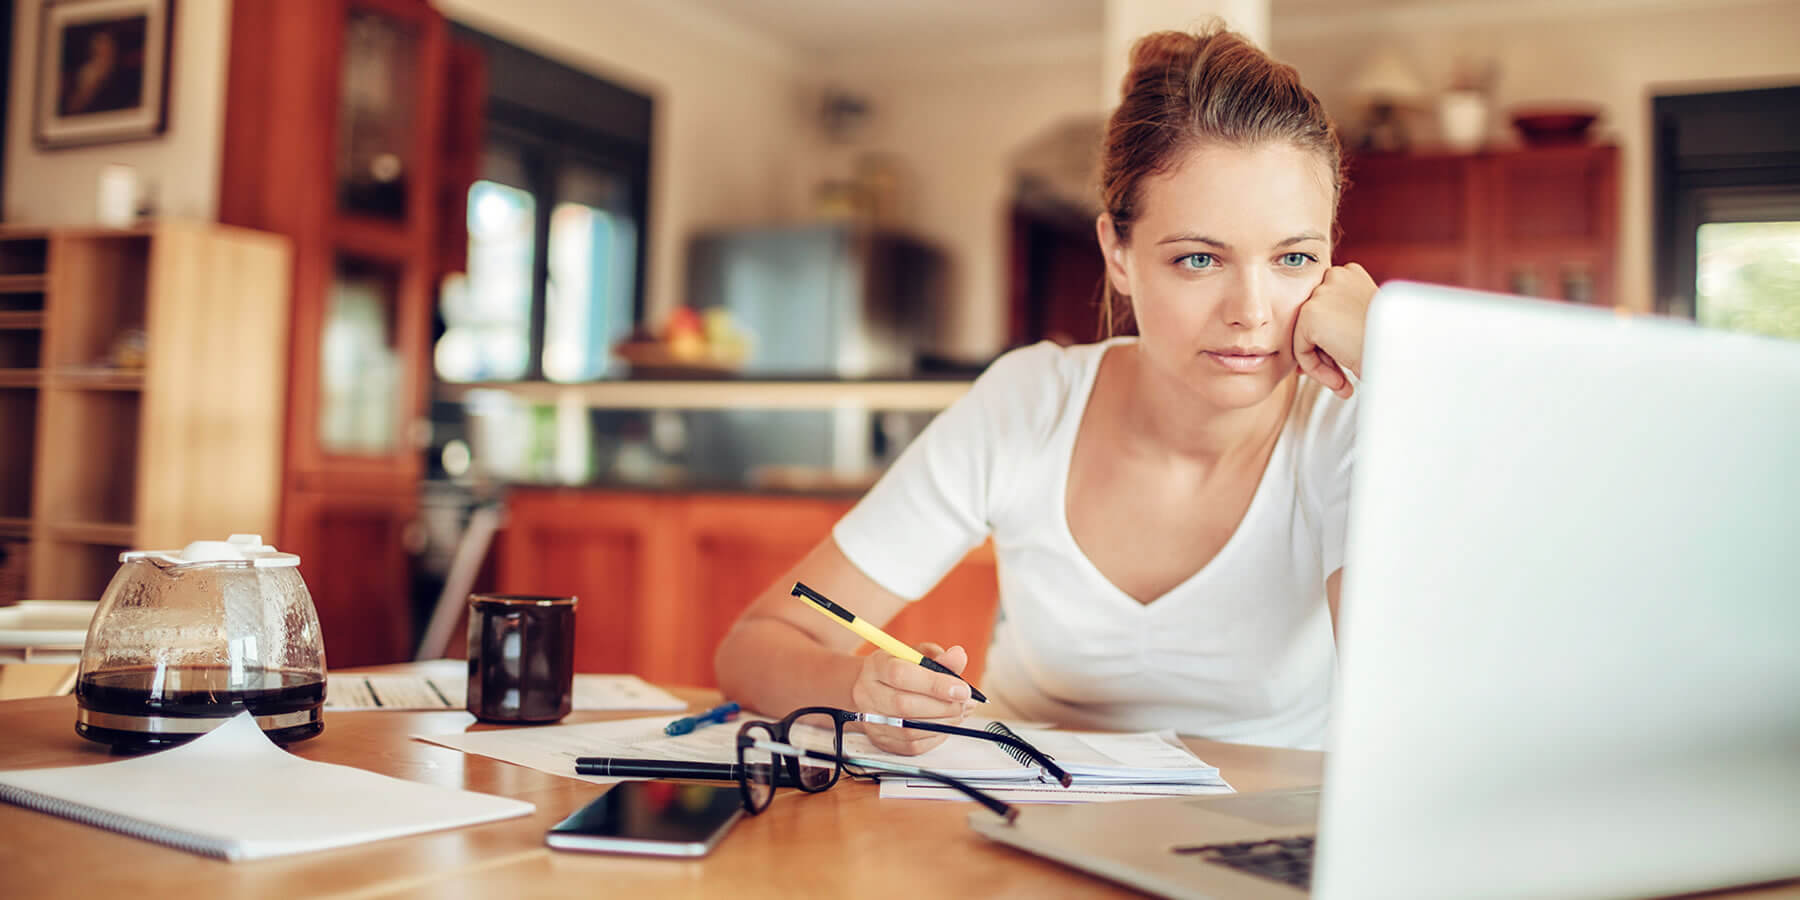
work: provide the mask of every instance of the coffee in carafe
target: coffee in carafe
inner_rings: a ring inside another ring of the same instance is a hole
[[[196,541],[180,551],[133,551],[121,555],[121,566],[103,596],[89,630],[76,685],[78,734],[125,751],[154,749],[190,741],[229,718],[248,711],[270,739],[286,744],[321,733],[326,689],[324,655],[317,615],[293,554],[279,553],[255,535],[234,535],[227,541]]]

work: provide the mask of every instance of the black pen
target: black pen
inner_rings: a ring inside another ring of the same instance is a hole
[[[656,759],[600,757],[578,757],[575,762],[576,774],[607,777],[642,778],[668,778],[717,781],[742,781],[742,767],[735,763],[725,763]],[[775,782],[777,786],[796,786],[786,767],[779,767]],[[768,764],[751,764],[755,768]]]

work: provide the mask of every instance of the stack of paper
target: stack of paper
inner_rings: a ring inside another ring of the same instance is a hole
[[[1149,796],[1233,792],[1216,767],[1206,764],[1183,745],[1172,731],[1125,733],[1077,732],[1030,728],[1014,728],[1015,734],[1057,762],[1074,780],[1069,788],[1062,787],[1038,765],[1022,765],[1006,753],[1001,744],[954,736],[935,749],[913,757],[900,757],[877,750],[863,736],[846,735],[845,754],[912,765],[956,778],[1010,802],[1079,802]],[[930,779],[883,777],[882,797],[922,797],[942,799],[967,799],[961,792]]]
[[[863,734],[845,732],[844,755],[915,766],[957,778],[1013,802],[1079,802],[1147,796],[1232,792],[1218,770],[1196,757],[1170,732],[1102,733],[1019,727],[1013,730],[1072,774],[1073,786],[1065,789],[1035,765],[1022,765],[1000,743],[954,735],[928,753],[904,757],[878,750]],[[677,738],[664,735],[665,716],[534,728],[414,736],[423,740],[557,774],[607,784],[621,779],[574,775],[574,759],[582,755],[712,762],[735,762],[736,725],[705,727]],[[936,781],[883,776],[881,796],[965,799],[963,794]],[[824,730],[789,735],[792,743],[819,749],[828,748],[831,734]],[[962,724],[980,730],[988,723],[972,719]]]

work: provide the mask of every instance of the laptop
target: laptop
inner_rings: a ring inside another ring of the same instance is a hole
[[[1339,670],[1323,789],[1025,808],[1012,826],[978,814],[970,825],[991,839],[1166,897],[1294,898],[1610,897],[1666,895],[1800,877],[1800,343],[1698,329],[1689,323],[1399,281],[1381,288],[1369,317],[1341,620]]]

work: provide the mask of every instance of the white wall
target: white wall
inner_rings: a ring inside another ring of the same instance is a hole
[[[4,219],[11,224],[84,224],[96,221],[96,182],[100,167],[115,163],[133,166],[147,189],[153,191],[158,216],[206,220],[216,218],[222,137],[230,5],[228,0],[181,0],[176,6],[170,70],[170,89],[167,131],[157,139],[59,150],[40,150],[34,143],[33,133],[41,2],[21,0],[15,4],[13,65],[8,109]]]
[[[1014,168],[1011,157],[1039,135],[1071,117],[1098,116],[1094,87],[1100,76],[1100,44],[1097,34],[1091,42],[1050,41],[1009,48],[986,57],[871,58],[839,63],[829,79],[869,99],[873,110],[867,129],[850,151],[875,151],[893,156],[910,175],[899,224],[945,251],[951,264],[947,287],[935,319],[931,350],[944,356],[969,362],[984,361],[1005,347],[1007,336],[1007,255]],[[824,171],[842,167],[841,161],[823,166]]]
[[[791,214],[798,193],[792,186],[800,111],[799,65],[791,53],[759,36],[688,11],[684,3],[659,4],[651,0],[436,0],[436,6],[449,17],[554,59],[649,94],[654,99],[650,255],[646,286],[648,313],[653,322],[683,300],[685,242],[696,230],[721,225],[765,222]]]
[[[1591,3],[1588,13],[1570,13],[1563,5],[1528,2],[1506,4],[1420,4],[1379,15],[1330,15],[1274,21],[1273,53],[1295,66],[1342,123],[1350,113],[1342,90],[1368,54],[1385,45],[1398,49],[1434,89],[1443,88],[1457,59],[1489,57],[1499,63],[1496,108],[1550,101],[1584,101],[1604,108],[1598,136],[1620,145],[1621,238],[1616,303],[1644,311],[1654,306],[1651,99],[1653,95],[1800,83],[1800,3],[1715,0],[1612,0]],[[1491,133],[1500,140],[1513,140],[1504,114],[1495,115]]]

